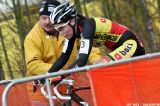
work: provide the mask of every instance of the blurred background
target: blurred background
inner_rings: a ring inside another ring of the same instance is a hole
[[[136,33],[142,41],[145,47],[147,53],[152,53],[160,51],[160,0],[70,0],[70,2],[75,4],[79,13],[89,17],[105,17],[128,27]],[[24,55],[24,46],[23,44],[25,37],[39,19],[39,15],[38,13],[41,0],[0,0],[0,80],[7,79],[14,79],[18,78],[25,77],[26,71]],[[99,48],[103,51],[106,50],[104,47]]]

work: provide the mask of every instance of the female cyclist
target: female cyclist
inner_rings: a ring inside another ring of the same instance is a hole
[[[111,21],[111,20],[104,18],[87,18],[79,14],[77,14],[75,7],[67,2],[60,5],[55,8],[54,10],[50,15],[50,19],[55,28],[56,29],[66,38],[62,53],[55,63],[49,71],[50,72],[54,72],[60,70],[65,64],[68,60],[72,51],[73,46],[76,38],[80,38],[81,39],[81,43],[78,57],[76,61],[70,66],[69,65],[68,69],[77,67],[81,67],[87,64],[88,57],[93,46],[96,47],[100,47],[98,46],[104,45],[112,51],[108,54],[106,54],[103,58],[106,62],[124,59],[136,56],[144,55],[145,51],[143,45],[134,32],[133,32],[128,28],[124,26]]]

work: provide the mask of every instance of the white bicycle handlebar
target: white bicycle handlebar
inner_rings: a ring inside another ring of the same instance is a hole
[[[46,97],[48,100],[49,98],[49,97],[46,91],[45,90],[45,86],[47,85],[43,85],[40,90],[41,90],[41,92],[45,98]],[[55,96],[50,97],[53,99],[57,99],[57,97]]]
[[[56,96],[60,99],[65,100],[70,100],[72,98],[69,96],[64,96],[59,93],[58,89],[57,89],[59,85],[64,84],[73,85],[74,80],[68,79],[63,79],[58,85],[53,88],[54,91]]]
[[[72,86],[74,82],[74,80],[70,79],[63,79],[60,83],[53,87],[53,90],[55,94],[55,96],[52,96],[52,99],[60,99],[65,100],[69,100],[72,98],[69,96],[64,96],[60,94],[58,90],[58,86],[60,86],[62,84],[66,84]],[[44,84],[41,88],[41,92],[48,100],[49,98],[49,97],[44,88],[45,88],[46,84]]]

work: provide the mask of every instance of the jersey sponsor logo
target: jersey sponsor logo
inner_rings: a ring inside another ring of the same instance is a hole
[[[104,18],[100,18],[100,20],[102,23],[106,23],[106,19]]]
[[[120,54],[124,56],[132,49],[133,45],[134,44],[129,43],[127,45],[126,43],[124,50],[119,51]]]
[[[94,40],[93,43],[93,47],[100,47],[101,46],[100,41]]]
[[[119,60],[129,58],[133,56],[137,48],[137,42],[134,40],[129,40],[125,41],[122,45],[118,45],[116,46],[120,46],[118,47],[110,53],[108,54],[111,55],[115,60]]]
[[[122,56],[118,53],[117,52],[114,56],[114,59],[115,57],[117,61],[118,60],[122,59]]]
[[[94,39],[93,42],[93,46],[95,47],[99,47],[105,44],[106,41],[101,41],[97,39]]]
[[[94,39],[105,40],[116,42],[118,38],[118,36],[114,34],[95,34],[94,37]]]

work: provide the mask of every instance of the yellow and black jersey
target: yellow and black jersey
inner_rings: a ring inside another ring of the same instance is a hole
[[[94,43],[93,46],[101,46],[102,44],[106,45],[109,49],[112,49],[120,39],[122,35],[128,28],[119,24],[112,22],[112,21],[105,18],[94,18],[95,22],[95,33],[93,39],[94,39]]]
[[[101,46],[102,44],[106,46],[108,48],[112,50],[112,53],[106,56],[110,57],[109,58],[109,60],[118,60],[123,58],[127,58],[144,54],[144,49],[142,44],[133,32],[131,31],[126,27],[119,24],[113,22],[105,18],[86,18],[81,16],[77,18],[77,22],[76,27],[75,29],[73,28],[75,27],[70,25],[70,26],[73,30],[74,34],[72,38],[70,39],[65,39],[65,43],[63,49],[63,51],[60,57],[53,66],[53,67],[58,67],[59,70],[68,60],[72,51],[73,46],[76,38],[80,38],[81,40],[80,48],[78,57],[74,63],[68,67],[68,69],[77,67],[81,67],[85,65],[86,65],[90,52],[93,46]],[[54,72],[54,68],[52,69]],[[77,29],[76,31],[74,30],[76,29]]]

